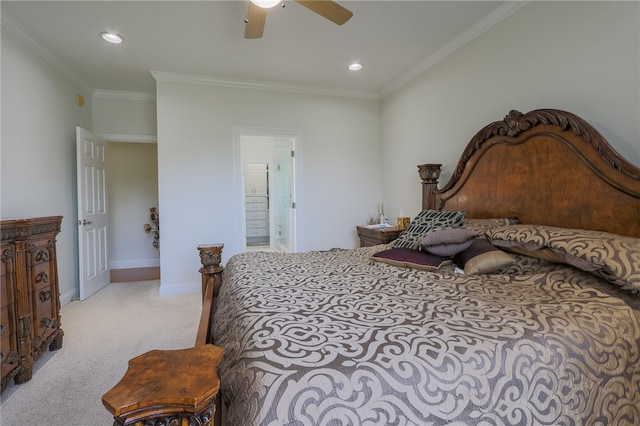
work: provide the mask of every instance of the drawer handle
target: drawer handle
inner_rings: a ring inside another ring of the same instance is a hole
[[[5,357],[4,352],[0,352],[0,363],[4,363],[4,361]]]
[[[38,273],[36,277],[36,283],[45,282],[43,283],[48,283],[49,279],[47,274],[43,271],[39,273]]]
[[[49,318],[46,317],[41,320],[41,325],[46,328],[51,328],[53,324],[53,320],[50,318]]]
[[[49,254],[47,250],[42,249],[40,250],[39,250],[35,257],[38,262],[48,261],[49,259]]]
[[[4,334],[4,328],[5,330],[4,324],[0,324],[0,336],[3,336]]]
[[[45,302],[48,301],[51,297],[51,291],[49,290],[45,291],[41,291],[39,295],[41,302]]]

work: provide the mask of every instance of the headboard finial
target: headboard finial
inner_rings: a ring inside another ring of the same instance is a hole
[[[423,190],[422,195],[422,209],[436,209],[435,202],[435,196],[434,192],[437,188],[438,184],[438,180],[440,176],[442,164],[426,164],[418,165],[418,170],[422,183]]]
[[[418,171],[421,179],[426,183],[436,183],[440,176],[442,164],[423,164],[418,166]]]

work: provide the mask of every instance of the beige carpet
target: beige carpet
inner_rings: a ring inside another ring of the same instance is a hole
[[[0,426],[42,426],[74,426],[113,425],[113,418],[101,402],[102,395],[117,383],[126,372],[129,359],[153,349],[177,349],[193,347],[201,309],[200,294],[169,296],[159,296],[159,281],[144,281],[132,283],[113,283],[84,301],[74,301],[61,308],[61,322],[64,333],[63,348],[54,352],[48,352],[36,363],[32,380],[21,385],[9,384],[3,393],[0,408]]]

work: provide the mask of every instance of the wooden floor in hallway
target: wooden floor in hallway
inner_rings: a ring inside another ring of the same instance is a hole
[[[110,276],[111,282],[125,282],[144,281],[160,279],[160,266],[156,267],[145,267],[139,268],[117,269],[112,269],[110,272]]]

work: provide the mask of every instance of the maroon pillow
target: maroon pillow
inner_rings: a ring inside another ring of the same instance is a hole
[[[393,248],[379,252],[371,256],[371,260],[386,263],[395,266],[404,267],[427,270],[435,270],[444,265],[451,262],[451,258],[434,255],[413,249],[393,247]]]

